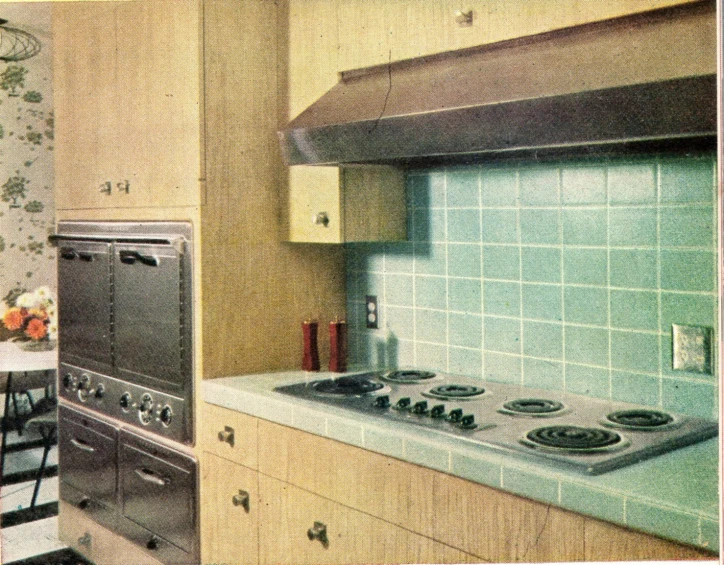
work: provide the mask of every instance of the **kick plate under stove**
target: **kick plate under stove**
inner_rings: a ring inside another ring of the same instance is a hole
[[[425,429],[432,433],[459,438],[469,443],[518,454],[536,460],[590,474],[599,474],[714,437],[718,434],[718,422],[673,413],[638,405],[589,398],[584,396],[417,370],[398,370],[389,372],[372,372],[308,381],[277,387],[276,392],[362,413],[374,418]]]

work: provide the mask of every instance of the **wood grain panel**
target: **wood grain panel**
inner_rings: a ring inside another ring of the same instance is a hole
[[[208,404],[204,404],[202,416],[202,426],[199,441],[203,450],[225,458],[255,470],[258,465],[257,455],[258,451],[257,426],[257,419],[239,412]],[[233,446],[229,441],[221,440],[218,434],[233,431]]]

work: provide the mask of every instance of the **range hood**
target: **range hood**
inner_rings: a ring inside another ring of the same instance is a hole
[[[329,165],[364,163],[405,164],[440,162],[469,162],[508,155],[635,150],[666,147],[714,147],[717,127],[716,36],[715,2],[704,1],[488,45],[341,73],[337,84],[278,133],[286,164]]]

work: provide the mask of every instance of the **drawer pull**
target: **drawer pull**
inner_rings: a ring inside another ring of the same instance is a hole
[[[235,433],[233,428],[225,426],[223,430],[218,433],[218,437],[219,441],[227,443],[232,447],[234,447],[234,443]]]
[[[327,526],[323,523],[315,521],[313,527],[309,529],[307,533],[309,540],[318,540],[326,549],[329,545],[329,542],[327,534]]]
[[[88,548],[90,548],[92,539],[90,533],[86,532],[82,537],[78,538],[78,543],[80,546],[84,546]]]
[[[239,490],[238,494],[234,495],[232,498],[232,502],[234,506],[242,506],[248,514],[250,510],[250,496],[248,492],[243,490]]]
[[[94,452],[97,450],[82,440],[77,439],[73,438],[69,441],[73,446],[83,451],[90,452]]]
[[[146,482],[162,487],[163,487],[171,483],[171,479],[167,477],[161,475],[155,472],[150,469],[144,468],[136,468],[135,471],[136,475]]]

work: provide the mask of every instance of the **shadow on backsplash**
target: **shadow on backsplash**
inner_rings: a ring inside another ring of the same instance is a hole
[[[347,245],[347,287],[351,361],[379,367],[416,367],[648,405],[702,417],[716,417],[718,393],[717,211],[715,155],[663,156],[524,164],[517,162],[408,172],[408,242]],[[674,370],[672,359],[672,323],[713,329],[711,373]],[[380,330],[365,329],[364,295],[377,295],[379,303]]]

